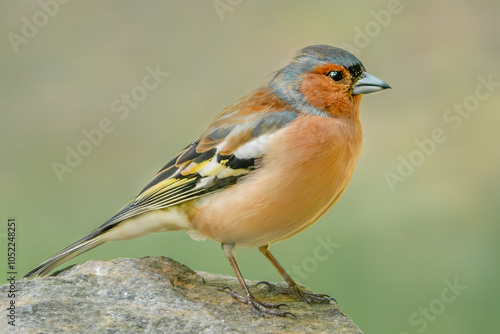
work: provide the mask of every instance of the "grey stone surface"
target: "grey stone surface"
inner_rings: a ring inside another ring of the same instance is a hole
[[[265,286],[254,287],[256,282],[246,281],[259,300],[274,303],[286,303],[298,318],[263,317],[256,314],[221,290],[225,285],[241,291],[237,280],[229,276],[197,272],[167,257],[147,257],[140,259],[118,259],[110,261],[91,261],[64,271],[57,276],[17,281],[16,286],[17,291],[16,306],[16,327],[6,324],[7,311],[3,305],[7,305],[9,285],[0,286],[0,333],[7,333],[176,333],[361,333],[360,329],[354,324],[336,303],[317,305],[310,305],[295,300],[285,295],[269,292]]]

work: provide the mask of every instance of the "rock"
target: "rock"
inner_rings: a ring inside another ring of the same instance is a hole
[[[298,318],[263,317],[252,312],[248,306],[238,302],[221,289],[227,285],[240,292],[238,281],[233,277],[194,271],[170,258],[162,257],[148,257],[140,259],[118,259],[110,261],[90,261],[61,272],[58,276],[16,281],[16,328],[6,324],[8,299],[9,285],[0,286],[0,332],[5,333],[7,328],[19,333],[199,333],[362,333],[334,301],[330,304],[312,305],[297,301],[285,295],[269,291],[263,284],[255,287],[256,281],[246,281],[259,300],[274,303],[286,303]]]

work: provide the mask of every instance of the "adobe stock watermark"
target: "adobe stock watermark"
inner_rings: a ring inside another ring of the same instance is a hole
[[[39,0],[38,4],[41,9],[37,11],[29,18],[25,16],[21,17],[22,24],[19,32],[21,33],[10,32],[6,35],[15,53],[18,54],[20,45],[29,43],[29,41],[36,37],[40,30],[48,24],[51,18],[55,17],[59,13],[60,5],[64,5],[70,2],[70,0]]]
[[[84,138],[79,141],[76,145],[72,146],[68,145],[65,147],[66,153],[64,162],[52,161],[51,166],[59,182],[63,182],[65,174],[70,173],[83,162],[84,157],[89,156],[97,146],[101,145],[106,135],[112,133],[116,128],[117,121],[105,116],[98,122],[97,126],[91,129],[83,129],[81,132]],[[147,98],[150,92],[157,88],[169,74],[160,70],[160,66],[158,63],[154,69],[148,65],[145,69],[146,73],[143,78],[141,84],[134,86],[129,93],[124,93],[118,98],[112,101],[110,105],[111,110],[118,118],[121,121],[125,120],[130,114],[132,110],[137,108],[141,102]]]
[[[418,333],[422,333],[428,328],[429,324],[433,322],[446,310],[447,306],[456,301],[458,296],[459,296],[467,289],[467,285],[463,285],[458,282],[458,277],[455,277],[453,281],[446,279],[443,282],[445,286],[441,291],[439,296],[436,298],[431,300],[427,305],[419,307],[419,309],[409,315],[408,320],[409,325],[413,327]],[[410,334],[410,331],[401,331],[400,334]]]
[[[291,276],[295,278],[298,277],[303,281],[307,279],[314,272],[318,269],[319,263],[325,261],[334,253],[335,249],[339,248],[341,244],[334,243],[331,239],[331,235],[329,235],[325,238],[321,237],[316,238],[317,246],[314,248],[312,256],[306,257],[302,261],[299,265],[296,264],[292,265],[292,268],[290,272]]]
[[[220,20],[220,21],[224,21],[225,17],[224,18],[225,13],[229,12],[233,12],[235,8],[243,3],[243,0],[214,0],[212,3],[215,10]]]
[[[390,189],[394,192],[397,184],[405,182],[406,179],[413,175],[418,167],[422,166],[427,159],[437,151],[438,145],[444,143],[448,138],[448,133],[452,130],[458,130],[462,125],[464,120],[470,118],[473,112],[477,110],[480,106],[481,101],[484,101],[491,97],[492,95],[500,85],[500,81],[494,81],[492,73],[487,76],[478,76],[479,83],[475,88],[473,93],[467,96],[459,103],[455,103],[449,108],[444,111],[442,118],[448,128],[444,127],[435,127],[426,138],[420,139],[414,139],[415,147],[408,155],[398,155],[398,166],[395,171],[387,171],[383,174]]]
[[[355,54],[359,54],[361,50],[369,46],[373,40],[375,38],[379,36],[385,28],[387,28],[392,21],[394,16],[398,15],[403,11],[404,7],[400,0],[388,0],[386,7],[387,8],[376,11],[371,9],[370,14],[373,19],[369,21],[361,27],[356,25],[353,29],[355,33],[351,44],[342,41],[338,46]],[[411,2],[413,0],[407,0]]]

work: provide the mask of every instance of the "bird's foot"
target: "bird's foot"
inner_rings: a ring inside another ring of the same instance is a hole
[[[289,284],[286,288],[270,283],[266,281],[260,281],[255,285],[263,284],[267,286],[270,291],[276,292],[288,295],[298,300],[303,301],[309,304],[313,303],[318,304],[330,304],[331,301],[337,302],[334,298],[329,296],[325,294],[316,294],[303,291],[298,285],[291,285]]]
[[[245,296],[238,294],[230,287],[224,287],[222,291],[228,290],[230,295],[237,300],[242,303],[248,304],[253,311],[259,315],[262,316],[274,315],[284,317],[288,316],[292,317],[296,319],[296,317],[293,313],[286,311],[280,309],[281,306],[286,306],[288,309],[288,305],[284,304],[279,304],[267,303],[257,300],[253,295]]]

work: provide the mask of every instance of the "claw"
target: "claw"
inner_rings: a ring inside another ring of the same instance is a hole
[[[277,306],[275,306],[279,309],[281,306],[285,306],[287,309],[291,309],[290,308],[287,304],[281,303],[282,304],[277,304]]]
[[[267,286],[269,288],[276,287],[276,285],[272,284],[267,281],[260,281],[256,283],[255,286],[256,287],[261,284],[263,284]]]
[[[256,283],[255,286],[256,287],[260,284],[264,284],[268,286],[268,287],[272,284],[266,281],[260,281]]]

